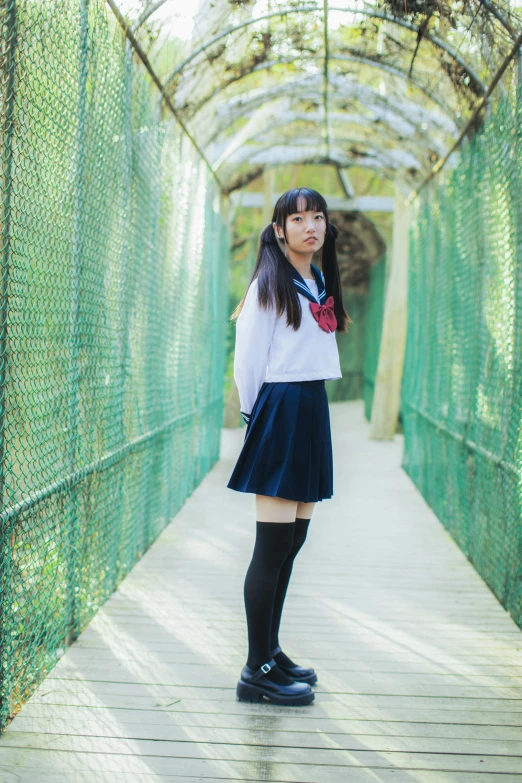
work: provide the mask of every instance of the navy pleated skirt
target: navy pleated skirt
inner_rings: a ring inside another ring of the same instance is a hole
[[[242,449],[227,486],[234,490],[307,502],[316,502],[333,496],[333,458],[328,400],[324,380],[289,382],[266,382],[262,385],[251,413]]]

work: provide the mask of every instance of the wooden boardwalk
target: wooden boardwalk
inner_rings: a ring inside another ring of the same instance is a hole
[[[180,781],[268,781],[286,783],[474,783],[522,781],[522,634],[450,537],[400,467],[402,438],[389,442],[370,441],[360,402],[332,404],[336,475],[334,499],[317,504],[307,542],[297,560],[284,614],[281,641],[289,654],[303,664],[313,664],[319,673],[315,704],[299,709],[237,703],[234,689],[247,652],[242,590],[243,580],[252,549],[255,526],[254,498],[225,488],[245,430],[223,432],[223,456],[169,526],[17,716],[0,741],[0,782],[69,783]]]

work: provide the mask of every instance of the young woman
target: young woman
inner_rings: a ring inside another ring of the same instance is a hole
[[[335,242],[338,231],[329,221],[326,202],[316,190],[296,187],[283,194],[276,203],[271,223],[262,232],[257,259],[249,287],[230,319],[236,319],[234,377],[239,393],[241,413],[247,424],[243,447],[227,486],[231,489],[256,494],[256,537],[253,556],[245,578],[244,595],[248,629],[249,655],[237,686],[237,698],[246,701],[266,701],[282,705],[304,705],[314,700],[312,686],[318,679],[313,669],[301,668],[280,649],[278,635],[282,611],[295,557],[305,541],[315,503],[333,496],[333,465],[329,410],[324,380],[342,378],[335,331],[346,331],[351,320],[344,309]],[[321,251],[322,272],[311,261],[317,251]]]

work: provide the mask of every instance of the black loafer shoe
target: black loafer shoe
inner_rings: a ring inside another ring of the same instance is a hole
[[[263,664],[259,670],[251,669],[247,664],[243,668],[240,679],[237,685],[236,694],[239,701],[260,702],[264,701],[283,706],[300,706],[309,704],[315,699],[315,694],[308,684],[304,682],[293,682],[288,685],[282,685],[271,681],[265,676],[273,667],[277,665],[273,658],[270,662]]]
[[[280,664],[277,664],[282,671],[297,682],[309,683],[311,686],[317,682],[318,678],[313,668],[306,668],[298,666],[292,667],[285,667]],[[271,655],[274,656],[282,651],[280,647],[278,647],[271,651]]]

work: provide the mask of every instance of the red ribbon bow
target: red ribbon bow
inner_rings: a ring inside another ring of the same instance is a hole
[[[329,296],[323,306],[314,302],[310,302],[310,307],[313,317],[317,321],[320,328],[329,333],[335,331],[337,327],[337,320],[334,313],[334,300],[333,296]]]

